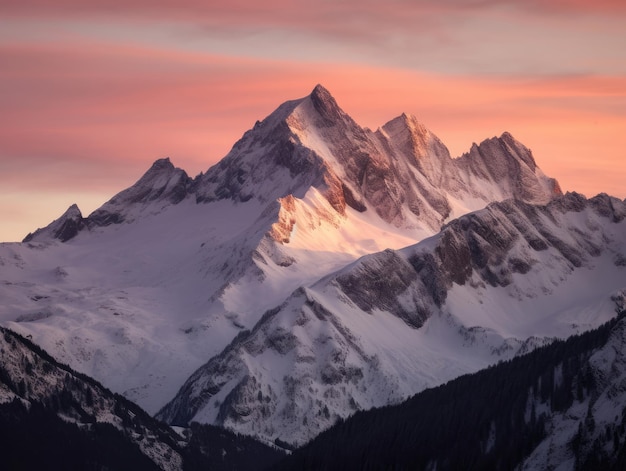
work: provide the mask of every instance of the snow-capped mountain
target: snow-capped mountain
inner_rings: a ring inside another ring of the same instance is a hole
[[[53,223],[28,235],[22,244],[0,244],[0,322],[32,340],[71,367],[93,377],[155,414],[171,422],[186,424],[191,420],[223,425],[240,432],[299,444],[353,411],[400,401],[416,392],[559,338],[595,327],[614,315],[611,293],[624,287],[625,247],[624,202],[602,194],[589,200],[577,194],[562,195],[557,182],[542,173],[529,150],[507,133],[486,140],[458,158],[451,158],[444,144],[413,117],[402,114],[375,131],[360,127],[338,105],[328,91],[318,85],[308,97],[287,102],[244,134],[224,159],[193,179],[166,159],[159,160],[134,184],[85,218],[75,204]]]
[[[205,173],[191,180],[183,170],[173,167],[168,159],[161,159],[132,187],[121,192],[83,221],[75,206],[45,229],[28,235],[26,240],[48,240],[51,236],[66,242],[80,230],[133,221],[150,207],[151,211],[192,198],[198,203],[225,200],[243,203],[253,199],[274,209],[279,201],[282,210],[291,213],[294,199],[319,211],[332,208],[330,218],[345,217],[348,207],[359,213],[370,211],[386,222],[398,228],[438,231],[443,221],[482,207],[489,202],[512,198],[540,204],[561,193],[557,182],[543,175],[529,150],[507,133],[472,146],[471,151],[457,159],[452,159],[443,143],[412,116],[402,114],[374,132],[360,126],[340,108],[327,90],[318,84],[309,96],[285,103],[264,120],[259,122],[238,141],[228,155]],[[323,208],[309,200],[319,193],[331,207]],[[75,229],[62,231],[63,223],[74,220]]]
[[[589,200],[578,194],[566,194],[541,207],[514,200],[491,204],[485,209],[450,222],[438,235],[401,250],[389,250],[369,255],[310,286],[300,288],[278,307],[268,311],[250,332],[243,332],[221,353],[193,374],[173,401],[158,415],[168,422],[182,424],[195,421],[221,424],[240,432],[302,444],[335,421],[355,411],[397,402],[416,392],[527,351],[536,346],[598,326],[615,315],[612,292],[626,287],[626,204],[603,194]]]
[[[188,376],[210,358],[220,353],[241,330],[253,328],[265,311],[283,303],[294,290],[308,286],[366,254],[407,246],[438,232],[443,223],[497,199],[516,198],[531,203],[545,203],[560,192],[555,181],[542,175],[529,150],[507,134],[485,141],[460,158],[452,159],[444,145],[413,117],[402,115],[375,131],[360,127],[340,108],[327,90],[318,85],[309,96],[286,103],[249,130],[222,161],[194,179],[165,159],[159,160],[134,184],[85,218],[75,205],[53,223],[28,235],[23,243],[0,245],[0,322],[31,338],[60,360],[88,374],[154,413],[172,398]]]

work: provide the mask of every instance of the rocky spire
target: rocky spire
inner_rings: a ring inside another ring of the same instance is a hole
[[[52,222],[44,228],[38,229],[33,233],[29,233],[22,242],[38,241],[42,241],[46,239],[56,239],[65,242],[76,236],[85,226],[85,221],[80,210],[76,204],[72,204],[60,217]]]

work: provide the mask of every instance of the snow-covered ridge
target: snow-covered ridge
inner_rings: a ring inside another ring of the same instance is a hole
[[[221,424],[240,432],[302,444],[337,420],[359,410],[396,402],[422,390],[549,342],[598,326],[616,314],[612,292],[624,288],[626,251],[626,204],[603,194],[589,200],[578,194],[567,194],[542,207],[509,199],[451,222],[437,236],[399,251],[389,250],[368,256],[306,288],[297,289],[283,304],[267,312],[250,332],[242,333],[221,353],[192,375],[172,402],[159,415],[169,422],[183,424],[193,420]]]

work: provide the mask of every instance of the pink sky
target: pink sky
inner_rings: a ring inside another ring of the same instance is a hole
[[[626,198],[626,16],[626,1],[554,1],[424,0],[303,2],[299,1],[235,2],[139,0],[85,2],[76,0],[32,1],[0,1],[0,241],[19,241],[29,232],[59,216],[71,203],[77,203],[85,215],[137,180],[155,159],[166,156],[193,176],[217,162],[255,121],[268,115],[283,101],[304,96],[319,82],[329,89],[341,106],[361,124],[374,129],[403,112],[413,114],[445,142],[456,157],[476,142],[508,131],[533,150],[540,168],[559,180],[564,190],[575,190],[590,196],[603,192]]]

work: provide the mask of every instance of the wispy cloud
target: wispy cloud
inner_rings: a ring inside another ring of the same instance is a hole
[[[0,116],[0,145],[4,177],[20,171],[24,162],[30,162],[34,173],[42,170],[40,185],[57,185],[56,179],[69,178],[77,185],[92,186],[93,182],[76,179],[71,169],[109,186],[118,180],[122,167],[135,174],[156,158],[169,155],[192,174],[203,170],[223,156],[239,136],[281,102],[308,93],[315,83],[322,82],[334,93],[341,104],[363,124],[374,128],[404,111],[414,113],[437,132],[443,133],[455,154],[459,154],[474,141],[505,131],[528,133],[528,143],[535,145],[548,141],[554,129],[588,125],[587,139],[593,140],[594,123],[603,122],[608,130],[626,119],[626,78],[594,76],[528,77],[443,76],[398,69],[327,63],[304,63],[235,58],[195,53],[183,53],[128,46],[74,43],[49,45],[35,44],[0,47],[0,60],[5,66],[0,73],[0,98],[5,112]],[[69,168],[50,180],[48,166],[64,162]],[[561,146],[580,145],[581,134],[559,142]],[[8,168],[11,159],[20,159]]]
[[[608,74],[613,70],[625,71],[626,55],[622,47],[626,3],[620,1],[548,0],[451,0],[445,1],[423,0],[362,0],[324,1],[313,4],[295,0],[275,0],[260,3],[241,0],[230,2],[185,0],[181,1],[99,1],[59,0],[51,3],[43,0],[27,0],[18,2],[5,2],[1,10],[12,21],[58,21],[57,30],[68,28],[71,21],[87,23],[86,31],[131,39],[169,42],[173,48],[183,47],[262,57],[333,59],[409,67],[444,72],[464,73],[471,72],[509,73],[532,68],[538,73],[551,73],[598,70]],[[93,27],[93,23],[108,24],[107,28]]]
[[[3,0],[0,5],[3,12],[15,14],[68,16],[88,14],[133,15],[142,18],[154,16],[165,16],[170,17],[174,14],[186,19],[196,18],[200,15],[212,15],[242,22],[256,22],[265,17],[277,23],[284,21],[304,23],[320,19],[340,22],[331,15],[339,13],[348,13],[359,16],[371,15],[398,18],[405,12],[443,12],[481,10],[495,6],[506,6],[537,11],[552,11],[561,13],[574,12],[617,12],[626,11],[626,7],[621,0],[598,0],[591,2],[584,0],[355,0],[323,1],[313,4],[299,0],[270,0],[260,3],[247,0],[233,0],[226,2],[219,0],[94,0],[87,2],[80,0],[57,0],[52,3],[46,0]],[[308,12],[308,18],[303,14]]]

